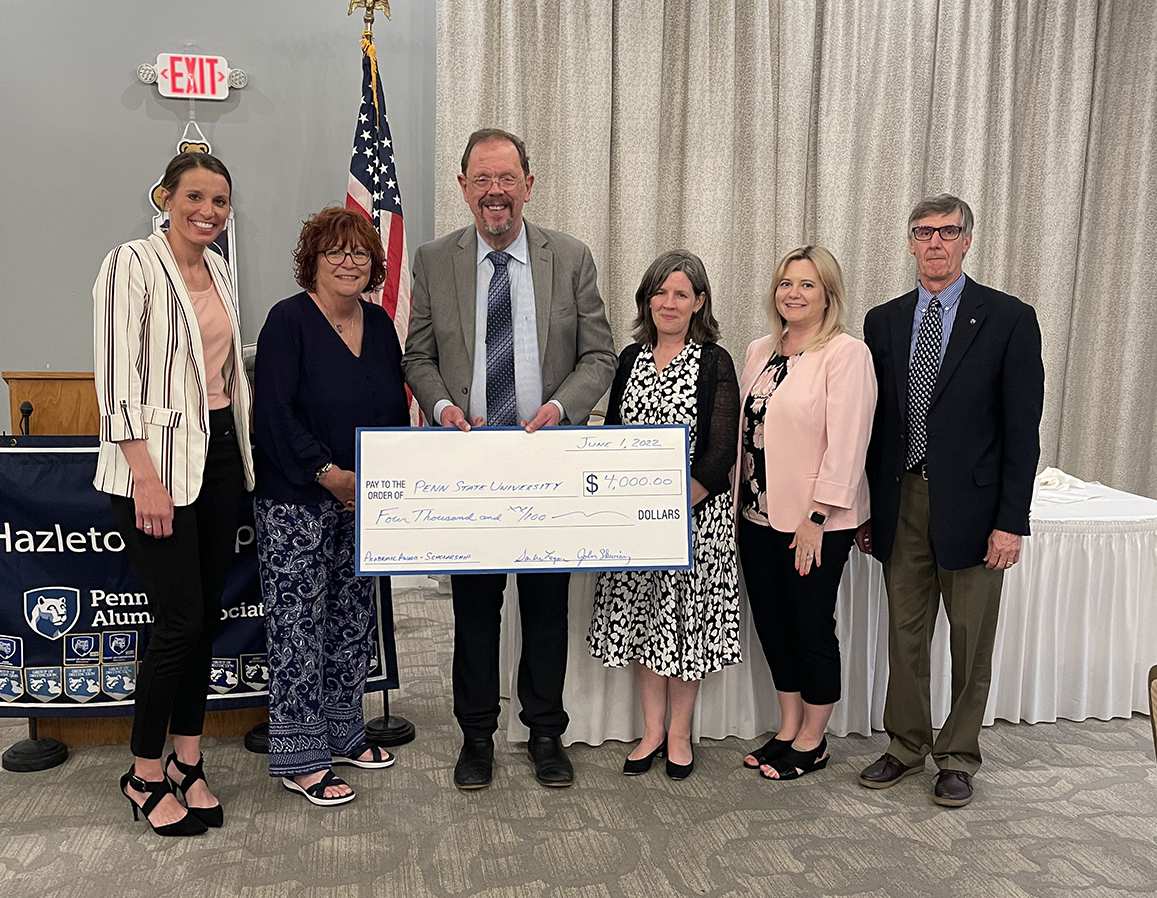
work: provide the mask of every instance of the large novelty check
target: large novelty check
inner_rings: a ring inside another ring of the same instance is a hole
[[[516,428],[478,428],[467,433],[447,428],[358,429],[358,571],[359,575],[690,568],[691,545],[688,430],[683,424],[645,427],[581,427],[547,428],[530,435]]]

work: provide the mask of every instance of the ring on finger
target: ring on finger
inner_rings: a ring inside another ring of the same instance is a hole
[[[143,529],[148,530],[154,529],[153,528],[153,524],[147,522],[143,524]]]

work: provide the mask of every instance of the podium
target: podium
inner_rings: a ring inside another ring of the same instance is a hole
[[[99,431],[99,413],[95,391],[93,374],[89,372],[3,372],[2,376],[9,388],[10,410],[13,433],[20,433],[21,405],[28,401],[33,408],[29,420],[29,435],[97,435]]]
[[[22,405],[27,401],[33,409],[28,417],[28,435],[99,435],[99,414],[92,372],[0,372],[9,389],[12,433],[21,433]],[[131,733],[131,717],[68,718],[46,717],[29,720],[30,739],[56,739],[71,746],[128,744]],[[204,736],[236,736],[246,734],[254,727],[269,720],[267,707],[209,711],[206,716]]]

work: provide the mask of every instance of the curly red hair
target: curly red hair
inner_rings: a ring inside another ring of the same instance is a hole
[[[304,220],[297,247],[294,253],[294,270],[296,282],[305,290],[316,290],[318,255],[329,250],[346,246],[365,249],[371,256],[370,274],[365,292],[373,291],[383,284],[387,274],[385,254],[379,234],[367,220],[356,212],[332,205]]]

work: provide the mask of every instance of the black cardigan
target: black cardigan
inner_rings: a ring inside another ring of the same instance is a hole
[[[692,450],[691,476],[708,491],[708,498],[731,490],[730,473],[735,464],[738,450],[739,405],[738,383],[732,359],[725,349],[715,343],[702,344],[698,379],[696,387],[697,398],[696,443]],[[644,347],[638,343],[632,343],[621,352],[611,392],[605,424],[618,426],[622,423],[620,406],[628,379],[639,354]]]

